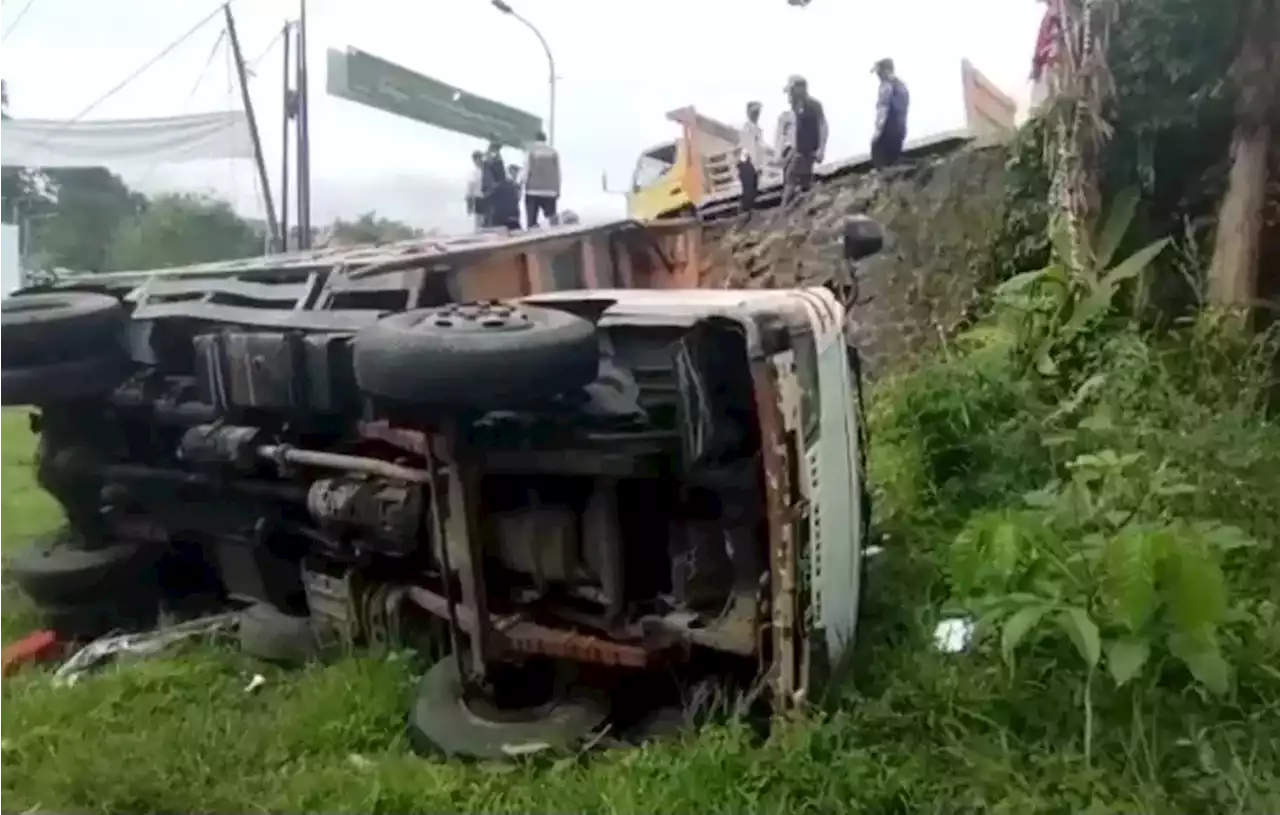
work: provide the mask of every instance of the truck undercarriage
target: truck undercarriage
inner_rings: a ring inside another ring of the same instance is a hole
[[[439,305],[390,313],[377,309],[259,310],[253,320],[210,321],[200,308],[218,297],[179,301],[164,318],[137,319],[156,305],[132,290],[132,312],[111,294],[63,290],[24,293],[5,301],[4,403],[37,406],[38,482],[63,505],[67,523],[60,533],[11,559],[6,569],[56,629],[73,638],[153,624],[159,614],[240,606],[243,649],[277,661],[315,658],[329,647],[434,647],[447,642],[453,654],[427,671],[409,719],[417,746],[496,759],[534,746],[571,747],[607,728],[623,732],[712,678],[765,679],[773,706],[792,704],[809,668],[800,546],[809,537],[802,484],[797,367],[776,368],[779,353],[792,359],[813,343],[807,313],[837,322],[840,307],[828,292],[582,291]],[[221,292],[281,284],[222,279],[213,288]]]

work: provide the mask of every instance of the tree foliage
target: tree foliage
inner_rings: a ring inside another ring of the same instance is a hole
[[[62,267],[82,271],[100,271],[107,268],[109,246],[122,223],[140,210],[146,198],[133,191],[116,175],[102,168],[76,168],[72,169],[49,169],[40,174],[47,182],[48,198],[30,210],[30,238],[34,265],[46,268]]]
[[[26,218],[30,227],[29,248],[34,268],[64,268],[82,272],[156,268],[251,256],[264,252],[265,229],[241,217],[225,202],[204,195],[166,194],[149,198],[130,189],[121,178],[103,168],[36,170],[6,167],[3,178],[5,221]],[[391,242],[419,236],[422,231],[370,211],[351,221],[338,219],[326,230],[328,242],[348,245]]]
[[[372,210],[351,221],[338,219],[328,228],[328,239],[330,243],[345,245],[376,244],[410,239],[422,235],[421,231],[401,222],[379,216]]]
[[[1109,201],[1136,187],[1143,201],[1120,253],[1125,255],[1161,237],[1176,236],[1188,254],[1199,254],[1208,247],[1217,206],[1225,192],[1238,91],[1234,64],[1249,23],[1234,3],[1217,9],[1196,0],[1132,0],[1120,3],[1109,29],[1105,59],[1113,81],[1104,113],[1110,132],[1098,157],[1102,200]],[[1014,214],[1001,237],[999,250],[1001,278],[1043,267],[1048,259],[1047,230],[1035,228],[1046,222],[1043,204],[1049,167],[1045,159],[1053,131],[1034,121],[1022,134],[1011,159],[1007,211]],[[1157,266],[1162,272],[1148,280],[1156,304],[1171,308],[1183,306],[1195,297],[1171,253]]]
[[[152,199],[119,225],[108,247],[108,268],[113,270],[157,268],[251,256],[264,252],[264,236],[234,212],[227,203],[204,196],[185,194],[167,194]]]

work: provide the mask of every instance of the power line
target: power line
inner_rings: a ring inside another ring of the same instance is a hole
[[[186,114],[197,92],[210,70],[227,33],[225,28],[220,30],[210,51],[206,61],[189,91],[181,107],[181,114]],[[156,159],[148,168],[145,174],[141,176],[134,186],[141,187],[147,183],[158,168],[161,161]]]
[[[223,4],[219,4],[216,8],[203,18],[190,29],[172,42],[122,81],[90,104],[65,124],[67,126],[77,123],[100,105],[125,88],[157,63],[167,56],[179,46],[196,33],[216,16],[222,13]]]
[[[157,54],[119,83],[87,106],[71,119],[63,123],[61,127],[49,134],[43,141],[36,145],[36,149],[42,148],[58,135],[81,120],[104,102],[126,87],[196,33],[205,25],[222,12],[224,7],[230,4],[229,0],[216,7],[190,29],[169,44]]]
[[[182,105],[181,111],[185,114],[194,98],[197,91],[203,82],[211,67],[220,47],[226,36],[226,31],[224,27],[220,32],[211,49],[204,65],[198,75]]]
[[[275,46],[283,40],[283,31],[276,33],[257,57],[247,64],[246,69],[250,75],[250,79],[254,78],[252,74],[255,68],[271,53]]]
[[[11,23],[0,36],[0,42],[7,40],[34,4],[35,0],[28,0],[19,11]]]

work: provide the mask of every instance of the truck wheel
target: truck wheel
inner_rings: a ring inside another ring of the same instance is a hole
[[[600,698],[584,691],[557,691],[539,706],[517,711],[499,710],[485,703],[465,699],[456,656],[451,655],[432,666],[419,682],[408,720],[408,737],[413,750],[421,755],[441,753],[447,756],[489,760],[509,760],[537,753],[575,750],[606,721],[609,706]]]
[[[243,652],[263,660],[287,664],[301,664],[315,658],[318,653],[318,643],[309,617],[287,614],[265,603],[258,603],[247,608],[241,613],[238,628],[239,644]]]
[[[24,367],[4,367],[0,372],[0,403],[5,406],[28,405],[39,405],[105,395],[121,384],[129,376],[130,364],[121,351],[117,353]]]
[[[365,394],[394,404],[456,409],[488,410],[537,402],[590,384],[597,376],[600,356],[594,324],[580,317],[558,310],[494,301],[411,311],[389,316],[357,334],[353,347],[356,382]]]
[[[38,607],[71,606],[138,591],[144,586],[155,583],[154,567],[164,549],[153,544],[133,542],[110,542],[98,548],[86,548],[83,541],[67,527],[55,534],[38,539],[29,546],[19,548],[5,559],[4,571]]]
[[[105,343],[118,343],[126,318],[122,305],[116,298],[96,293],[70,291],[23,294],[6,298],[0,304],[0,335],[3,339],[3,368],[27,366],[58,359],[74,359],[100,353]]]

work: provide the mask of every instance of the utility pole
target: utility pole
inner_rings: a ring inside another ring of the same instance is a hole
[[[241,92],[242,100],[253,146],[256,166],[262,188],[268,228],[273,245],[283,247],[281,239],[268,177],[255,115],[249,90],[247,72],[230,4],[223,5],[228,39],[231,46]]]
[[[297,173],[299,248],[311,248],[309,120],[309,101],[307,67],[306,0],[300,0],[300,10],[297,30]]]
[[[289,158],[290,154],[289,139],[289,125],[295,114],[295,101],[290,84],[290,74],[292,66],[291,49],[292,24],[286,20],[282,30],[283,62],[282,81],[283,85],[282,100],[282,148],[281,171],[281,201],[280,224],[282,251],[288,251],[289,245]]]

